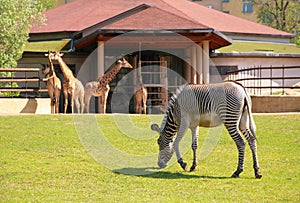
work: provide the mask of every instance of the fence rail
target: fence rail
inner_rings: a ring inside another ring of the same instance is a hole
[[[228,78],[230,80],[234,80],[242,83],[246,87],[250,94],[259,95],[269,95],[278,94],[276,95],[284,94],[287,89],[300,89],[300,87],[292,86],[300,81],[300,66],[280,66],[272,67],[274,66],[267,67],[263,67],[259,66],[257,67],[253,67],[230,71],[227,72]]]
[[[42,86],[43,81],[41,78],[40,73],[40,69],[38,68],[0,68],[0,74],[3,73],[10,73],[9,76],[5,76],[1,75],[0,78],[0,92],[4,93],[5,92],[16,92],[25,93],[25,95],[21,95],[26,97],[30,96],[26,93],[35,93],[35,96],[39,96],[40,93],[47,92],[47,89],[43,89]],[[19,85],[15,86],[14,87],[13,83],[17,83]],[[14,75],[18,74],[18,76]]]

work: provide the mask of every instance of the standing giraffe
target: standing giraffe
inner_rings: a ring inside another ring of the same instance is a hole
[[[88,82],[85,86],[85,98],[86,112],[89,113],[89,106],[91,97],[94,96],[101,97],[101,113],[105,114],[106,112],[106,106],[108,94],[110,89],[109,84],[109,83],[117,74],[121,69],[122,67],[127,68],[133,68],[129,62],[123,58],[116,62],[113,68],[103,75],[102,75],[95,81]]]
[[[142,110],[145,115],[146,113],[146,108],[147,94],[147,90],[143,83],[142,82],[140,77],[138,81],[138,82],[135,87],[135,93],[134,98],[135,102],[136,112],[138,114],[142,114]]]
[[[48,91],[49,97],[50,95],[50,100],[51,114],[55,113],[59,113],[59,105],[61,89],[61,83],[60,79],[56,76],[53,64],[51,59],[50,58],[50,51],[49,53],[44,55],[48,56],[49,66],[51,67],[46,67],[43,71],[43,72],[45,75],[46,80],[46,84]]]
[[[68,104],[68,93],[70,96],[70,103],[72,111],[73,114],[74,112],[74,101],[77,109],[77,113],[83,113],[84,109],[84,87],[80,81],[75,77],[70,69],[66,64],[62,58],[63,53],[62,55],[57,51],[54,53],[50,53],[50,59],[58,61],[60,68],[64,76],[64,83],[63,81],[65,103],[64,104],[64,113],[66,113]]]

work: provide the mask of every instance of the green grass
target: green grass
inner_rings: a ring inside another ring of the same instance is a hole
[[[286,54],[300,54],[300,47],[293,44],[289,44],[271,43],[262,42],[242,41],[234,41],[233,44],[222,48],[218,49],[221,53],[240,52],[266,52],[270,52]]]
[[[26,116],[0,116],[0,202],[300,202],[300,114],[256,115],[255,119],[257,127],[258,147],[258,153],[263,179],[254,179],[250,149],[247,147],[245,159],[245,169],[238,179],[229,178],[237,165],[237,151],[234,143],[225,131],[211,154],[205,159],[200,161],[196,172],[192,173],[182,171],[178,164],[174,164],[163,170],[146,175],[129,175],[116,173],[123,170],[111,170],[107,168],[99,161],[94,160],[86,151],[81,140],[88,139],[79,135],[80,131],[74,123],[73,116],[56,115]],[[96,115],[96,122],[109,143],[121,152],[142,156],[153,153],[157,153],[158,149],[153,133],[148,129],[152,120],[161,121],[162,116],[137,116],[133,115],[127,118],[140,130],[133,130],[128,137],[116,124],[116,115]],[[207,130],[201,128],[200,135],[200,145],[203,143]],[[183,157],[190,165],[192,158],[190,150]],[[142,134],[149,135],[149,139],[135,139],[130,136],[138,136]],[[107,158],[113,161],[118,159],[106,153]]]

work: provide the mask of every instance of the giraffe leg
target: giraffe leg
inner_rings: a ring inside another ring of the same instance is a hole
[[[53,98],[50,98],[50,102],[51,114],[54,114],[54,107]]]
[[[68,93],[66,89],[64,89],[64,101],[65,99],[64,104],[64,112],[66,115],[68,104]]]
[[[86,113],[89,113],[89,109],[90,109],[89,105],[90,105],[91,94],[90,94],[86,91],[85,90],[85,94],[84,98],[85,102],[84,101],[85,105]]]
[[[58,88],[55,93],[56,100],[55,105],[55,113],[59,113],[59,109],[60,97],[60,91]]]
[[[143,100],[143,110],[144,112],[142,113],[146,114],[147,113],[146,110],[146,100]]]
[[[107,99],[109,91],[109,88],[108,90],[104,92],[104,96],[102,96],[102,113],[105,114],[106,112]]]
[[[73,90],[70,94],[70,100],[71,112],[73,115],[74,111],[74,92]]]
[[[141,114],[141,110],[140,105],[138,102],[136,105],[136,112],[137,114]]]
[[[56,104],[52,101],[54,101],[54,97],[55,97],[53,90],[54,91],[51,85],[47,84],[48,86],[48,92],[50,99],[50,104],[51,114],[55,113],[54,112],[54,104]]]
[[[84,94],[80,96],[80,99],[81,111],[80,113],[84,113],[85,104],[84,101]]]
[[[76,98],[74,99],[75,103],[74,101],[77,111],[77,113],[81,113],[80,109],[80,105],[79,98]]]
[[[101,113],[105,114],[106,113],[106,109],[107,99],[108,94],[106,91],[103,97],[102,95],[102,97],[101,112]]]

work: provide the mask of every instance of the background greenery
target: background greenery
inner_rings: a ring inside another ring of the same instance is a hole
[[[257,125],[258,151],[263,178],[258,180],[254,178],[250,148],[247,146],[245,161],[245,170],[237,180],[229,177],[236,167],[237,157],[237,151],[234,143],[225,130],[212,154],[199,163],[198,169],[195,173],[183,172],[177,164],[158,172],[143,176],[127,175],[116,173],[106,168],[92,159],[83,147],[76,132],[72,116],[59,115],[25,116],[0,116],[0,196],[1,202],[151,202],[300,202],[300,176],[299,172],[300,160],[300,114],[256,115],[255,120]],[[96,115],[97,121],[106,134],[111,143],[122,151],[124,150],[137,154],[142,151],[149,152],[157,152],[158,148],[155,139],[143,142],[139,140],[130,139],[119,131],[112,116],[106,115]],[[129,117],[138,127],[149,128],[149,117],[141,115]],[[190,165],[192,161],[191,151],[183,157]],[[204,134],[206,130],[201,128],[200,135]],[[158,120],[162,120],[162,116],[157,116]],[[201,144],[204,138],[200,136]]]

